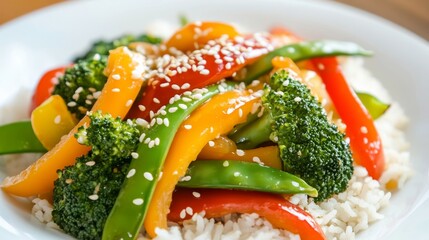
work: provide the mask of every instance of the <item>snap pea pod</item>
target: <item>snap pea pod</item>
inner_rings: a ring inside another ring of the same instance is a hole
[[[217,160],[201,160],[190,163],[186,176],[190,176],[190,180],[178,182],[180,187],[197,188],[237,189],[246,190],[251,190],[284,194],[292,194],[303,193],[313,197],[317,197],[317,190],[309,185],[302,179],[294,175],[284,171],[255,163],[230,160],[221,161]]]
[[[375,120],[382,116],[387,110],[390,106],[390,104],[385,103],[380,100],[376,97],[368,93],[358,92],[356,92],[357,96],[368,111],[372,118]]]
[[[221,87],[219,84],[209,86],[205,89],[195,89],[189,96],[184,95],[173,103],[166,105],[166,107],[159,112],[165,111],[165,115],[161,114],[152,118],[155,124],[148,129],[140,138],[141,142],[138,147],[137,151],[138,157],[130,162],[129,171],[125,181],[107,220],[104,227],[102,239],[106,240],[115,239],[135,239],[142,225],[155,188],[161,173],[160,173],[166,157],[177,130],[181,124],[189,115],[196,108],[213,96],[219,93],[221,89],[230,90],[234,89],[235,83],[221,83]]]
[[[0,127],[0,155],[4,154],[23,153],[41,153],[46,152],[46,150],[37,138],[32,130],[32,126],[30,121],[21,121],[7,124]]]
[[[327,40],[320,40],[318,41],[305,41],[291,44],[278,48],[262,57],[254,63],[248,66],[246,75],[243,81],[248,83],[269,72],[273,67],[271,60],[277,56],[290,57],[294,62],[318,57],[337,56],[369,56],[373,54],[370,51],[366,50],[354,43],[350,42]]]

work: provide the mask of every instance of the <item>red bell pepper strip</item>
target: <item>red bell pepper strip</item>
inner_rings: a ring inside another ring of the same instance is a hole
[[[385,164],[382,143],[379,135],[376,129],[372,118],[366,109],[362,104],[354,92],[348,84],[342,73],[336,58],[320,58],[311,60],[317,72],[321,77],[332,100],[337,111],[343,122],[347,125],[346,130],[346,134],[350,139],[350,143],[354,159],[359,164],[363,166],[367,169],[369,175],[374,179],[379,179],[384,169]]]
[[[205,211],[205,217],[210,218],[220,217],[232,213],[255,213],[267,219],[274,226],[278,228],[285,229],[293,233],[298,234],[302,240],[314,240],[325,239],[323,231],[311,215],[299,207],[291,203],[279,195],[260,192],[213,189],[183,189],[179,188],[174,192],[173,199],[168,216],[169,221],[180,222],[193,216],[185,214],[190,207],[194,213]]]
[[[166,76],[158,75],[148,83],[141,99],[134,104],[132,109],[127,117],[130,118],[142,118],[148,120],[151,110],[155,113],[161,107],[167,104],[171,98],[178,94],[197,88],[201,88],[217,82],[227,77],[231,76],[246,65],[257,59],[258,57],[267,53],[271,50],[270,38],[260,35],[254,35],[244,38],[237,42],[237,38],[233,39],[223,39],[214,40],[211,48],[196,50],[186,57],[188,60],[178,64],[178,59],[171,61],[164,72],[167,72]]]
[[[38,106],[51,96],[53,89],[55,85],[55,79],[59,76],[63,74],[68,66],[64,66],[66,67],[61,67],[53,69],[47,72],[43,75],[39,81],[35,91],[32,97],[32,100],[30,108],[30,113]]]

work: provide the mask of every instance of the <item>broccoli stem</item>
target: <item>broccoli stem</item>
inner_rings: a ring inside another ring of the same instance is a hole
[[[263,143],[270,141],[270,136],[272,131],[271,128],[272,118],[271,120],[270,114],[266,113],[259,118],[243,126],[237,131],[229,135],[229,138],[234,141],[239,149],[250,149],[254,148]]]

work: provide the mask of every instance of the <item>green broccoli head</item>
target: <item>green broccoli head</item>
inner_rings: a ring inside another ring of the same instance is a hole
[[[78,158],[75,165],[66,167],[66,168],[57,172],[59,177],[54,184],[54,209],[52,213],[53,221],[62,229],[67,233],[79,239],[101,239],[104,224],[114,204],[126,174],[128,164],[122,164],[118,166],[102,164],[98,163],[103,160],[98,156],[90,152],[88,155]]]
[[[81,60],[88,60],[93,59],[95,55],[106,56],[108,55],[110,50],[121,46],[125,46],[133,42],[144,42],[153,44],[157,44],[161,43],[162,39],[160,38],[145,34],[136,36],[134,35],[125,35],[112,41],[107,41],[101,40],[94,43],[90,49],[86,53],[79,57],[75,59],[75,63]]]
[[[102,157],[108,158],[113,155],[118,158],[124,158],[129,157],[132,151],[136,148],[140,134],[140,130],[135,122],[130,120],[124,122],[118,117],[114,118],[109,114],[104,114],[99,111],[88,114],[92,123],[88,127],[82,126],[75,135],[79,142],[92,147],[92,151],[93,153]]]
[[[75,115],[79,120],[85,116],[86,112],[90,110],[97,99],[99,94],[107,80],[107,78],[103,73],[107,63],[107,56],[102,56],[102,57],[89,60],[80,61],[70,67],[65,71],[64,75],[59,78],[57,83],[54,88],[53,93],[61,96],[67,104],[69,111]]]
[[[128,170],[132,152],[137,148],[140,133],[134,122],[130,121],[124,122],[118,118],[114,118],[108,114],[104,115],[99,112],[90,114],[91,124],[86,128],[81,128],[76,135],[80,143],[87,145],[92,146],[92,150],[88,154],[78,158],[75,165],[66,167],[58,172],[59,178],[55,181],[53,194],[54,196],[54,209],[52,213],[54,221],[61,229],[79,239],[101,239],[104,224],[114,204]]]
[[[285,71],[280,71],[272,75],[270,85],[266,87],[266,91],[262,99],[264,106],[268,111],[271,117],[271,126],[272,130],[271,139],[277,141],[284,166],[284,170],[292,173],[302,178],[309,184],[317,189],[319,194],[315,200],[320,201],[324,200],[335,194],[342,192],[346,189],[353,172],[353,162],[349,145],[344,138],[344,134],[338,131],[337,127],[329,122],[325,112],[320,104],[305,85],[292,77]]]

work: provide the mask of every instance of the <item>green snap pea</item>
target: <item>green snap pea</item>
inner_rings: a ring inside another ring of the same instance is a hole
[[[230,90],[234,88],[235,83],[222,83],[220,84],[212,85],[203,90],[199,89],[194,91],[188,96],[184,95],[179,99],[173,103],[167,105],[165,109],[165,115],[159,114],[151,119],[156,123],[148,129],[143,136],[137,150],[138,157],[132,160],[129,167],[129,172],[107,220],[104,227],[102,239],[106,240],[127,239],[135,239],[142,225],[162,168],[169,149],[176,133],[180,125],[190,114],[195,109],[213,96],[217,94],[222,90]],[[168,119],[168,125],[165,119]]]
[[[380,100],[374,96],[370,94],[361,92],[356,92],[357,96],[358,96],[362,103],[368,111],[372,118],[375,120],[382,116],[387,110],[390,106],[390,104],[385,103]]]
[[[364,49],[355,43],[329,40],[322,40],[318,41],[306,41],[287,45],[274,50],[261,58],[254,63],[248,66],[246,75],[243,81],[248,83],[269,72],[273,67],[271,62],[274,57],[278,56],[289,57],[295,62],[318,57],[337,56],[369,56],[373,53]]]
[[[231,160],[201,160],[192,162],[188,168],[187,175],[189,180],[179,182],[179,187],[198,188],[236,189],[245,190],[250,190],[283,194],[293,194],[302,193],[307,194],[312,197],[317,197],[317,190],[309,185],[302,179],[294,175],[284,171],[255,163]]]
[[[41,153],[46,152],[46,150],[37,138],[32,130],[32,126],[30,121],[21,121],[7,124],[0,127],[0,155],[4,154],[25,153]]]

